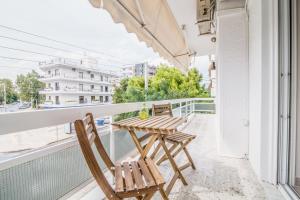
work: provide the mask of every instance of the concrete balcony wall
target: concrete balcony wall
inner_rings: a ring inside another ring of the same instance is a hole
[[[249,83],[248,78],[248,27],[247,16],[245,10],[240,8],[232,9],[218,11],[217,18],[218,22],[217,31],[217,63],[218,67],[217,74],[217,108],[219,132],[218,139],[219,153],[222,155],[241,158],[247,157],[248,153],[248,125],[249,121],[248,114],[248,87]]]
[[[0,199],[16,200],[20,199],[24,200],[41,199],[57,199],[77,188],[85,184],[92,177],[86,165],[78,145],[76,136],[71,134],[67,139],[53,141],[57,133],[53,133],[52,137],[49,137],[48,145],[36,147],[27,147],[33,150],[21,152],[16,151],[12,154],[6,154],[0,153]],[[92,112],[96,118],[101,118],[127,112],[137,111],[145,105],[142,101],[137,103],[117,104],[112,104],[71,108],[42,110],[16,113],[9,113],[0,115],[0,124],[1,128],[0,137],[0,141],[11,133],[20,140],[17,133],[25,131],[29,136],[32,135],[31,130],[41,128],[55,128],[56,126],[72,122],[77,119],[81,118],[88,112]],[[108,152],[112,158],[119,159],[132,151],[135,147],[129,135],[124,131],[114,131],[109,128],[104,129],[98,125],[100,135]],[[205,113],[214,112],[214,99],[205,99],[196,98],[192,99],[179,99],[151,102],[145,102],[149,109],[153,103],[157,104],[172,103],[174,106],[174,115],[179,116],[193,116],[190,114],[203,112]],[[40,132],[38,130],[36,135],[40,139],[45,137],[45,130]],[[33,137],[29,140],[35,141]],[[181,108],[177,105],[183,105]]]

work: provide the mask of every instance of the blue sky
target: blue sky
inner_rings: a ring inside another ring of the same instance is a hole
[[[158,54],[154,53],[152,49],[146,47],[145,43],[139,41],[135,35],[127,33],[123,25],[114,23],[109,15],[106,11],[94,8],[89,4],[88,0],[28,0],[24,1],[16,0],[1,0],[0,13],[0,57],[2,56],[36,60],[48,60],[52,57],[11,50],[2,47],[7,47],[32,51],[50,55],[76,58],[81,56],[85,51],[81,49],[75,48],[28,35],[3,28],[1,26],[8,26],[28,32],[33,33],[80,46],[86,48],[95,50],[98,52],[103,52],[106,54],[94,54],[101,59],[102,68],[109,70],[117,70],[122,64],[135,63],[146,61],[157,63],[162,61]],[[8,78],[15,79],[16,75],[22,73],[38,68],[36,63],[12,60],[0,58],[0,78]],[[70,53],[23,43],[1,37],[1,36],[8,37],[35,42],[41,44],[64,49],[71,51]],[[206,78],[207,74],[208,57],[197,58],[194,64]],[[110,64],[113,62],[115,66],[106,66],[106,64]]]

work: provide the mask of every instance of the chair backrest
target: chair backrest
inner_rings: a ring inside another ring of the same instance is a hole
[[[167,115],[173,117],[172,108],[171,104],[170,103],[168,104],[154,105],[153,103],[152,108],[152,115],[155,116],[160,116]]]
[[[106,165],[113,174],[114,176],[114,165],[106,152],[97,132],[92,113],[88,113],[84,119],[75,121],[75,126],[76,132],[81,149],[86,161],[89,168],[91,172],[98,184],[109,199],[118,199],[114,191],[104,175],[98,163],[95,155],[92,149],[92,144],[94,143],[99,154]]]

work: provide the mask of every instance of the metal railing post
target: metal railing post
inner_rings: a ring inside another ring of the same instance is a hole
[[[113,131],[112,125],[111,125],[113,121],[112,116],[110,116],[109,119],[110,125],[109,123],[110,128],[109,126],[110,138],[110,157],[113,162],[115,162],[115,137]]]
[[[192,101],[192,113],[195,113],[195,101]]]
[[[180,109],[180,117],[182,117],[182,102],[180,102],[179,111]]]
[[[185,101],[185,116],[189,115],[188,114],[188,101]]]

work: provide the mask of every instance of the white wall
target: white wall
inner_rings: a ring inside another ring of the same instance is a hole
[[[260,176],[261,172],[260,170],[261,148],[261,106],[262,74],[262,62],[261,64],[262,56],[261,47],[262,43],[261,28],[262,23],[261,20],[261,5],[260,0],[251,0],[248,2],[249,18],[249,82],[250,80],[249,89],[249,122],[249,158],[254,169],[256,173]]]
[[[228,10],[218,11],[217,18],[218,22],[217,33],[217,67],[217,97],[218,107],[217,105],[219,133],[220,133],[218,139],[219,153],[222,155],[243,158],[248,154],[248,104],[248,55],[248,26],[246,18],[246,13],[244,9],[230,9]]]
[[[263,180],[276,184],[277,164],[277,156],[278,112],[278,69],[277,38],[278,34],[277,23],[277,12],[276,1],[268,0],[248,0],[249,28],[249,112],[249,159],[252,166],[257,175]]]

